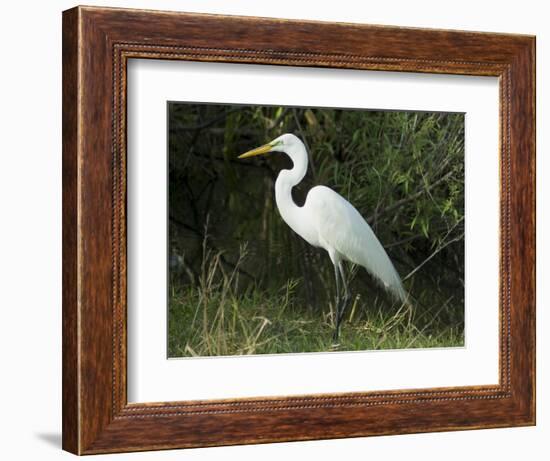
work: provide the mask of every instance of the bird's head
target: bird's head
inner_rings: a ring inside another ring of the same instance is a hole
[[[293,147],[297,145],[303,145],[299,138],[292,134],[286,133],[276,138],[270,142],[266,144],[251,150],[239,156],[238,158],[242,159],[264,154],[271,152],[284,152],[288,154],[293,151]]]

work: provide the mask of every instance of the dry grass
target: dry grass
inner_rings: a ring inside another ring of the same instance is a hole
[[[339,346],[335,347],[332,342],[333,328],[333,305],[329,303],[316,309],[304,308],[294,293],[300,281],[290,280],[277,291],[267,291],[252,287],[244,290],[239,289],[239,266],[246,256],[246,248],[242,247],[240,260],[232,271],[225,271],[220,261],[221,255],[204,248],[205,255],[198,286],[180,286],[173,278],[169,302],[169,357],[263,354],[330,351],[335,349],[343,351],[440,347],[454,347],[463,345],[463,326],[448,327],[438,320],[437,313],[448,306],[449,300],[437,310],[415,311],[412,319],[408,311],[397,306],[388,306],[387,300],[373,299],[365,302],[357,295],[349,307],[341,331]]]

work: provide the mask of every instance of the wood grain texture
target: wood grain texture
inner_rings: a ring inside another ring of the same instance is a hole
[[[344,24],[84,7],[79,7],[63,13],[63,448],[78,454],[358,436],[528,425],[535,422],[535,178],[534,37],[526,36]],[[126,63],[131,58],[164,59],[460,74],[498,76],[500,80],[501,249],[500,306],[500,380],[499,385],[430,389],[206,401],[127,404],[126,391]]]
[[[78,407],[79,393],[78,372],[79,368],[78,353],[78,281],[78,261],[77,238],[78,207],[77,203],[78,173],[77,169],[78,109],[78,10],[71,10],[63,16],[62,75],[62,103],[63,107],[62,122],[62,188],[63,192],[62,201],[62,283],[63,287],[62,300],[62,395],[63,407],[62,430],[62,442],[63,448],[74,453],[80,451],[78,437],[80,428]]]

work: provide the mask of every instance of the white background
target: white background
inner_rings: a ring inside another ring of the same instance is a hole
[[[68,1],[12,2],[4,4],[0,18],[0,34],[3,58],[0,79],[0,214],[0,303],[2,318],[0,325],[1,374],[0,389],[3,400],[0,414],[1,456],[6,459],[68,459],[72,456],[60,451],[61,399],[61,11],[74,5]],[[537,34],[538,186],[538,336],[538,423],[536,427],[307,442],[117,455],[117,459],[242,460],[298,458],[328,460],[355,458],[424,460],[461,460],[486,456],[500,460],[547,459],[550,433],[550,376],[545,361],[549,355],[549,317],[544,312],[548,306],[548,284],[544,285],[550,254],[541,236],[550,232],[549,218],[541,211],[548,207],[550,182],[542,179],[548,175],[548,162],[541,154],[549,149],[549,136],[542,128],[550,126],[549,106],[550,100],[545,82],[550,78],[550,37],[545,2],[525,0],[521,2],[486,2],[463,0],[459,2],[416,1],[359,2],[355,0],[341,0],[337,2],[299,2],[287,0],[260,2],[252,0],[213,1],[111,1],[110,6],[119,6],[295,18]],[[102,4],[91,0],[87,4]]]
[[[132,402],[162,401],[378,390],[497,384],[498,380],[499,162],[499,94],[497,77],[434,75],[337,69],[321,69],[198,62],[154,61],[145,59],[130,61],[128,69],[128,293],[128,399]],[[167,290],[166,251],[167,245],[166,100],[228,103],[232,102],[331,107],[362,107],[386,109],[448,111],[465,113],[466,188],[465,283],[466,347],[441,349],[266,355],[240,357],[192,358],[167,360],[166,344],[167,318],[165,309]]]

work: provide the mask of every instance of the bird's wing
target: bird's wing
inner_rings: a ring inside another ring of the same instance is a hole
[[[407,296],[399,276],[385,250],[369,225],[357,210],[345,199],[330,188],[323,186],[316,186],[310,190],[304,207],[313,224],[317,229],[320,239],[338,251],[344,258],[362,266],[389,291],[401,301],[405,303]]]

